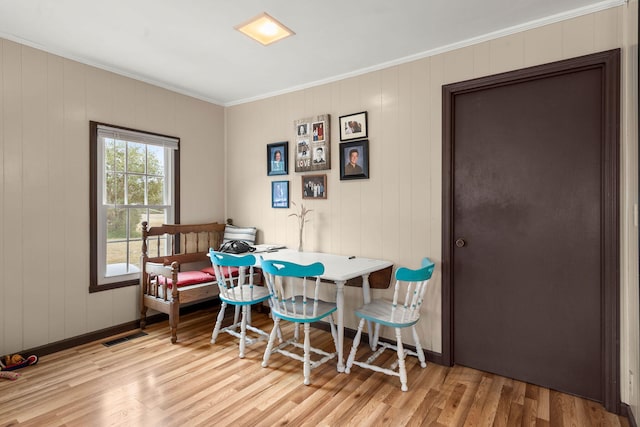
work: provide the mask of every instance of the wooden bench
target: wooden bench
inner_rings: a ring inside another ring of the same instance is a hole
[[[218,288],[208,254],[209,248],[219,248],[224,236],[225,224],[216,223],[200,224],[167,224],[148,228],[148,222],[143,222],[140,289],[141,287],[141,313],[140,326],[143,330],[146,325],[146,315],[149,308],[168,315],[172,343],[177,343],[177,330],[179,322],[180,306],[203,301],[218,296]]]

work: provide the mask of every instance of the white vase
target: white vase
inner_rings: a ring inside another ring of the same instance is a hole
[[[299,240],[298,251],[301,252],[303,251],[303,226],[301,226],[299,230]]]

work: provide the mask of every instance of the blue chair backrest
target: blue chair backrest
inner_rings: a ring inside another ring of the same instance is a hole
[[[422,281],[430,279],[434,271],[435,265],[429,258],[424,258],[422,261],[422,265],[420,269],[413,270],[403,267],[396,269],[396,279],[403,281]]]
[[[209,249],[209,257],[212,263],[221,296],[230,298],[232,297],[237,300],[249,301],[253,300],[253,292],[254,266],[256,262],[255,256],[251,254],[241,255],[237,255],[219,252]],[[245,284],[250,286],[249,292],[243,292],[237,291],[238,287]],[[248,275],[248,283],[246,283],[246,279]]]
[[[286,261],[274,260],[261,260],[262,269],[267,273],[279,276],[293,277],[297,277],[301,278],[306,277],[321,276],[324,272],[324,266],[322,263],[318,262],[308,265],[302,265]]]
[[[302,265],[290,262],[278,260],[265,260],[261,258],[261,267],[264,273],[265,279],[270,292],[270,303],[272,310],[280,313],[292,315],[303,315],[292,310],[293,305],[287,303],[287,299],[295,302],[299,297],[305,305],[310,298],[314,299],[313,312],[314,317],[317,313],[317,304],[319,297],[319,291],[320,277],[324,272],[324,265],[319,262],[308,265]],[[284,277],[302,278],[302,294],[298,295],[293,291],[294,286],[290,284],[289,289],[285,289]],[[307,280],[315,276],[315,281]],[[314,282],[310,286],[308,282]]]
[[[222,266],[248,267],[256,264],[256,260],[255,256],[251,254],[241,255],[237,255],[226,253],[214,251],[213,249],[209,249],[209,256],[212,262],[213,263]]]

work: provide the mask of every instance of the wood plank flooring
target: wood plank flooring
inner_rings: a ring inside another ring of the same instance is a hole
[[[409,392],[401,392],[398,378],[354,367],[349,375],[336,373],[334,361],[311,371],[311,385],[303,386],[302,364],[278,354],[272,355],[269,367],[261,368],[264,341],[247,347],[245,360],[238,359],[237,339],[222,333],[216,344],[209,344],[216,313],[213,309],[200,311],[181,317],[177,344],[170,345],[168,322],[151,325],[144,331],[149,334],[108,348],[101,344],[118,336],[41,357],[39,364],[17,371],[22,375],[15,381],[0,379],[0,426],[371,426],[629,426],[626,419],[605,411],[600,404],[532,385],[459,366],[447,367],[431,364],[422,370],[414,358],[407,359]],[[331,352],[330,333],[312,328],[311,343]],[[254,313],[254,325],[270,330],[271,320],[264,314]]]

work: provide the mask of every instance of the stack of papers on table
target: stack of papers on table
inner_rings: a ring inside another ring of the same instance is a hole
[[[285,245],[269,244],[258,244],[260,245],[255,245],[253,246],[257,249],[252,253],[274,252],[280,249],[285,249],[286,247]]]

